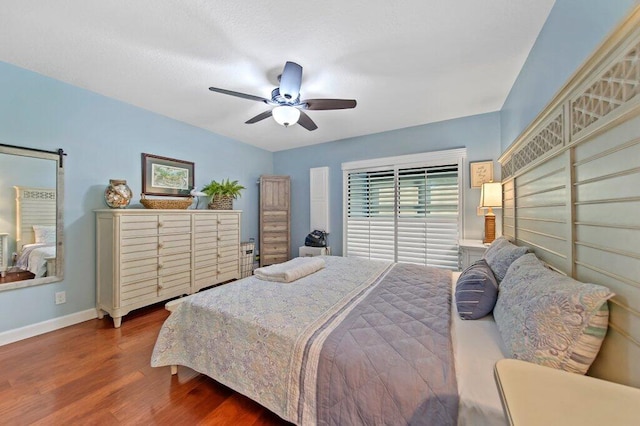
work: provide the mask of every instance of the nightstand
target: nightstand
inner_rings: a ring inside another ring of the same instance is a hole
[[[299,257],[309,257],[325,255],[331,255],[330,247],[318,247],[300,246],[299,249]]]
[[[462,270],[466,269],[469,266],[476,261],[481,259],[487,247],[487,246],[483,244],[481,240],[459,240],[460,268]]]
[[[637,425],[640,418],[640,389],[622,385],[611,382],[514,359],[504,359],[497,362],[495,368],[495,377],[507,419],[512,426],[545,425],[581,426],[598,425]]]

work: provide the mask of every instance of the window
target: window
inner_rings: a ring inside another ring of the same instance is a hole
[[[345,186],[345,255],[350,256],[442,267],[456,270],[458,266],[458,240],[461,227],[460,177],[465,150],[453,150],[442,152],[375,160],[367,168],[368,162],[343,163]],[[394,161],[395,164],[379,166],[385,160]]]

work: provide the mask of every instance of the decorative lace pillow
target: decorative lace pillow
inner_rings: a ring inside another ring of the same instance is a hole
[[[494,308],[493,313],[498,329],[507,348],[513,358],[519,359],[575,373],[585,374],[598,353],[608,327],[608,309],[607,300],[614,295],[608,288],[598,285],[582,283],[546,268],[534,254],[526,254],[513,262],[500,286],[498,300]]]
[[[35,243],[56,243],[56,227],[53,225],[33,225]]]
[[[528,247],[517,246],[508,241],[505,237],[500,237],[493,241],[493,242],[486,251],[483,257],[491,269],[498,283],[502,281],[510,265],[517,259],[529,251]]]
[[[497,300],[498,294],[498,284],[490,268],[484,259],[481,259],[471,265],[461,273],[456,284],[455,295],[457,310],[460,318],[467,320],[473,320],[481,318],[489,314],[493,309]]]

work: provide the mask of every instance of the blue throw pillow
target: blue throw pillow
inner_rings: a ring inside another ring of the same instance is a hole
[[[462,272],[456,284],[456,288],[455,292],[457,309],[460,317],[465,320],[473,320],[481,318],[491,313],[496,303],[498,296],[498,283],[491,269],[485,260],[481,259],[470,266]]]

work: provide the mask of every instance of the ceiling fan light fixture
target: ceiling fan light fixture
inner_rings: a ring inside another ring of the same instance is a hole
[[[272,115],[275,121],[279,124],[285,127],[295,124],[298,122],[300,115],[300,111],[296,108],[291,106],[285,105],[275,107],[272,111]]]

